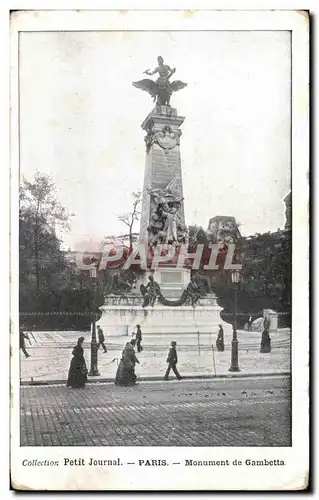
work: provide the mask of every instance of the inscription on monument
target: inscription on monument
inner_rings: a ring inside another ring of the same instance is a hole
[[[172,284],[181,283],[182,279],[182,275],[180,271],[173,271],[167,272],[163,271],[162,273],[161,271],[161,284]]]

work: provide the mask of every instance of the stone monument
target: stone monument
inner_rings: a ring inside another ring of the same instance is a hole
[[[169,106],[156,106],[143,122],[141,127],[145,130],[146,156],[140,232],[140,242],[145,243],[153,250],[158,244],[176,246],[187,243],[187,230],[185,222],[180,149],[181,126],[185,118],[177,115],[177,110]],[[190,282],[190,270],[186,268],[176,269],[176,266],[167,266],[160,265],[155,269],[154,278],[169,297],[182,294],[183,288]]]
[[[185,88],[187,84],[180,81],[170,82],[170,78],[175,72],[158,56],[158,65],[153,71],[147,70],[143,72],[149,75],[160,74],[157,80],[146,79],[132,83],[135,87],[148,92],[156,103],[154,108],[140,125],[145,132],[145,143],[146,155],[140,226],[140,244],[144,245],[152,256],[160,251],[158,262],[140,270],[136,290],[119,297],[109,295],[105,297],[105,304],[101,307],[102,315],[99,323],[107,334],[123,334],[132,332],[136,324],[141,325],[143,333],[166,333],[171,335],[193,333],[210,333],[218,330],[218,325],[224,324],[220,318],[220,311],[215,294],[211,293],[201,296],[200,288],[191,273],[191,264],[185,259],[180,260],[182,249],[187,248],[188,240],[187,228],[185,221],[180,142],[182,133],[181,128],[185,118],[179,115],[176,109],[170,106],[170,99],[173,92]]]

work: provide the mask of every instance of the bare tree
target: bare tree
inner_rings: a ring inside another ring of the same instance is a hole
[[[139,220],[140,215],[141,213],[139,210],[139,206],[141,202],[141,191],[137,191],[132,193],[133,200],[133,204],[132,211],[129,213],[123,214],[119,216],[118,215],[118,219],[126,225],[129,229],[129,243],[130,251],[133,247],[133,239],[134,241],[133,231],[134,223]]]

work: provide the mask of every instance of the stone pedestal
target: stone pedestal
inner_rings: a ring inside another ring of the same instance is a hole
[[[158,267],[155,271],[153,276],[160,286],[163,294],[167,299],[172,297],[177,298],[181,296],[182,292],[186,287],[190,281],[190,270],[185,268],[167,267]]]
[[[142,306],[143,298],[135,295],[117,296],[110,296],[106,297],[105,304],[100,309],[102,312],[102,316],[98,323],[102,328],[105,335],[109,336],[116,335],[129,335],[136,330],[136,324],[141,325],[142,332],[146,334],[166,334],[172,336],[179,334],[217,333],[219,324],[223,324],[224,330],[230,329],[230,325],[223,322],[220,317],[220,313],[222,308],[217,305],[217,298],[213,293],[200,300],[196,307],[186,306],[171,307],[159,305],[157,302],[154,308],[148,307],[144,309]]]
[[[146,286],[148,282],[148,277],[152,275],[155,281],[160,285],[161,291],[165,298],[172,299],[177,299],[181,296],[183,291],[186,287],[190,281],[191,274],[190,269],[173,266],[160,266],[155,269],[147,271],[144,271],[140,279],[137,284],[137,289],[139,289],[140,285],[143,284]]]

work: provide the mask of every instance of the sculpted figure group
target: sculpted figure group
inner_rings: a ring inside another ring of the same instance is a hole
[[[158,80],[154,81],[150,79],[144,79],[140,81],[133,82],[133,86],[149,93],[153,97],[153,101],[157,100],[156,101],[156,105],[159,106],[165,105],[170,107],[170,100],[172,93],[185,88],[187,84],[179,80],[170,83],[171,76],[175,73],[176,69],[174,68],[171,69],[169,66],[164,64],[164,59],[160,56],[157,58],[158,66],[152,71],[148,69],[143,73],[151,76],[157,73],[159,74]]]
[[[197,303],[201,296],[200,288],[195,278],[191,278],[191,280],[182,294],[179,300],[170,300],[165,298],[162,294],[159,284],[154,280],[153,276],[149,276],[149,281],[146,286],[142,284],[140,287],[141,295],[142,293],[144,299],[142,307],[144,308],[149,306],[154,308],[157,298],[163,305],[174,306],[179,306],[185,304],[189,300],[192,306],[195,307]]]
[[[158,243],[165,244],[186,243],[187,237],[187,228],[182,222],[179,213],[183,199],[179,197],[177,192],[173,188],[177,180],[173,180],[164,189],[154,188],[150,188],[147,190],[151,198],[151,206],[153,207],[150,218],[150,224],[148,228],[149,240],[150,247],[154,247]]]

